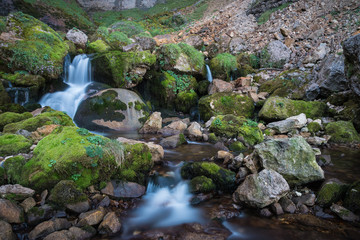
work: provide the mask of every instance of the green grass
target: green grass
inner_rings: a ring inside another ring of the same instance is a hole
[[[280,6],[276,8],[270,9],[264,12],[258,19],[258,24],[261,25],[267,22],[270,18],[271,14],[279,10],[282,10],[292,4],[290,3],[292,2],[287,2],[289,3],[285,3]]]

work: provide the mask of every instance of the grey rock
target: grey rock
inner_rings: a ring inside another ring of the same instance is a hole
[[[43,222],[36,226],[28,235],[30,240],[34,240],[42,238],[56,231],[67,229],[70,227],[71,227],[71,223],[66,219],[62,218],[56,218],[51,220]]]
[[[46,204],[42,205],[44,206],[36,207],[34,207],[28,211],[27,216],[27,223],[30,225],[35,225],[41,222],[49,219],[53,216],[54,212],[54,210],[50,205]]]
[[[348,73],[348,77],[350,81],[352,91],[358,95],[359,97],[360,95],[360,76],[359,78],[360,70],[360,34],[351,37],[343,42],[343,46],[344,54],[346,60],[345,71],[346,72]]]
[[[192,122],[188,128],[186,129],[184,133],[191,139],[194,140],[201,140],[203,137],[202,129],[199,123],[195,122]]]
[[[22,223],[23,221],[24,214],[22,209],[13,202],[5,199],[0,199],[0,219],[4,220],[9,223]]]
[[[30,197],[26,199],[19,205],[24,209],[25,213],[26,213],[32,208],[35,206],[36,206],[36,204],[35,200],[31,197]]]
[[[295,213],[296,209],[296,207],[294,203],[288,198],[286,197],[284,197],[280,199],[279,202],[281,206],[284,211],[285,212],[290,213],[292,213],[290,214]]]
[[[88,201],[89,200],[87,200],[80,202],[71,204],[67,204],[66,207],[69,210],[76,213],[82,213],[88,211],[90,209],[90,205]]]
[[[302,204],[299,206],[299,212],[303,214],[307,214],[309,211],[308,207],[306,205]]]
[[[284,178],[278,173],[272,170],[264,169],[260,173],[247,176],[245,180],[237,189],[234,194],[233,199],[237,202],[244,202],[252,207],[263,208],[277,201],[287,193],[290,189],[288,184]]]
[[[139,141],[131,139],[123,138],[124,137],[121,137],[117,138],[117,141],[128,144],[132,145],[137,144],[141,144],[146,145],[149,149],[151,153],[152,157],[152,159],[154,162],[158,162],[162,160],[164,157],[164,150],[162,146],[158,144],[156,144],[152,142],[147,142]]]
[[[21,129],[17,131],[16,134],[21,135],[27,138],[31,137],[31,132],[28,131],[23,129]]]
[[[15,234],[13,233],[12,228],[10,224],[4,221],[0,220],[0,240],[16,240],[17,238]]]
[[[311,207],[315,205],[316,195],[314,194],[308,193],[310,194],[306,194],[301,196],[298,205],[299,203],[304,204],[309,207]]]
[[[103,219],[105,215],[105,209],[101,207],[100,207],[97,209],[93,210],[83,213],[82,212],[79,216],[79,221],[77,225],[78,226],[83,226],[90,225],[90,226],[99,224]]]
[[[88,40],[88,38],[86,34],[80,30],[76,29],[71,29],[67,32],[66,36],[66,40],[67,39],[72,42],[76,45],[82,48],[85,48]]]
[[[262,166],[267,169],[272,169],[281,174],[287,179],[288,183],[293,185],[309,183],[310,182],[324,179],[324,173],[320,166],[317,164],[315,155],[310,145],[305,140],[302,136],[298,136],[287,139],[273,139],[256,145],[254,153],[256,157],[258,157]]]
[[[287,118],[286,120],[290,119],[291,120],[295,120],[295,126],[296,128],[300,128],[304,127],[307,123],[307,119],[305,114],[303,113],[301,113],[301,114]]]
[[[69,229],[69,231],[74,237],[74,239],[79,240],[81,240],[90,239],[96,235],[96,229],[88,225],[83,228],[77,227],[74,226]]]
[[[107,196],[105,196],[98,205],[98,207],[108,207],[110,204],[110,198]]]
[[[143,126],[139,131],[141,133],[157,133],[162,127],[162,120],[161,113],[159,112],[153,112]]]
[[[142,37],[136,36],[135,38],[138,45],[140,45],[141,49],[146,50],[150,50],[150,51],[154,50],[156,46],[156,42],[153,38],[147,37]]]
[[[273,213],[278,216],[284,214],[284,212],[281,205],[279,204],[281,203],[274,203],[270,206]]]
[[[101,224],[99,225],[98,230],[100,234],[114,234],[120,231],[122,225],[121,224],[119,219],[116,215],[115,212],[109,212],[104,218]]]
[[[23,200],[34,195],[35,191],[32,189],[24,187],[18,184],[12,185],[8,184],[10,185],[4,185],[0,186],[0,196],[3,198],[5,198],[10,195],[16,200]]]
[[[349,210],[341,206],[336,204],[332,204],[332,206],[330,208],[332,211],[342,219],[346,221],[352,221],[350,222],[359,221],[359,217],[357,216]]]
[[[287,133],[296,128],[296,121],[293,119],[288,119],[284,120],[270,123],[266,127],[274,130],[278,133]]]
[[[110,181],[112,182],[108,182],[105,188],[101,190],[102,193],[114,198],[136,198],[140,197],[145,194],[145,187],[139,184],[131,182],[124,182]]]
[[[159,129],[159,133],[163,135],[164,136],[170,136],[179,134],[184,132],[187,128],[187,124],[180,120],[179,120],[171,123],[160,130]]]
[[[204,42],[201,36],[197,35],[192,35],[188,37],[183,41],[187,44],[194,47],[195,48],[199,50],[203,47],[204,43]]]
[[[178,134],[176,135],[170,136],[165,138],[160,141],[160,145],[165,148],[175,148],[179,146],[184,143],[186,143],[186,139],[185,142],[182,141],[183,139],[180,134]]]
[[[260,215],[266,217],[271,217],[273,215],[271,211],[267,208],[264,208],[260,210]]]
[[[222,80],[220,79],[214,79],[210,85],[209,84],[208,90],[208,94],[211,95],[215,93],[222,92],[231,92],[235,89],[234,88],[233,84],[230,83]]]
[[[232,55],[233,53],[234,55],[240,53],[244,51],[246,51],[247,47],[246,42],[243,38],[237,37],[233,38],[232,38],[229,44],[229,49]]]
[[[309,85],[305,91],[305,93],[306,99],[311,101],[316,99],[320,94],[321,90],[320,91],[320,87],[317,83],[313,83]]]
[[[239,179],[239,181],[243,181],[246,177],[247,176],[250,174],[250,170],[249,172],[248,168],[244,167],[240,167],[238,172],[236,176],[237,179]]]
[[[61,231],[57,231],[50,234],[45,237],[44,240],[73,240],[74,238],[73,234],[68,230],[63,230]]]
[[[282,62],[287,63],[290,59],[292,51],[284,44],[280,41],[279,40],[275,40],[275,41],[270,42],[267,48],[268,51],[270,55],[270,61],[273,62]]]

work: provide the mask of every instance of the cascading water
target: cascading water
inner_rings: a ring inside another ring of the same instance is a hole
[[[207,78],[209,82],[212,82],[213,80],[212,74],[209,66],[207,65],[206,64],[207,74]]]
[[[64,69],[64,81],[69,87],[65,91],[61,91],[53,93],[49,93],[43,96],[39,102],[43,106],[49,106],[53,109],[66,112],[71,118],[73,118],[80,103],[85,94],[85,88],[91,83],[92,79],[91,68],[91,64],[90,60],[88,56],[84,54],[75,57],[72,63],[69,55],[65,58]]]

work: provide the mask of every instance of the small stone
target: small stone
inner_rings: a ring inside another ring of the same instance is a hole
[[[308,207],[306,205],[302,204],[299,206],[299,209],[300,213],[305,214],[307,214],[309,211]]]
[[[13,232],[12,228],[10,224],[4,221],[0,220],[0,240],[16,240],[17,238],[15,234]]]
[[[316,195],[314,194],[306,194],[302,196],[301,195],[299,202],[299,203],[304,204],[307,206],[311,207],[315,205]]]
[[[23,210],[13,202],[10,201],[5,199],[0,199],[0,219],[2,219],[9,223],[22,223],[23,221],[24,213],[23,215]]]
[[[105,196],[98,205],[98,207],[108,207],[110,204],[110,198],[107,196]]]
[[[260,210],[260,215],[266,217],[271,217],[273,215],[269,209],[268,208],[264,208]]]
[[[121,224],[118,217],[116,216],[115,212],[109,212],[104,218],[102,222],[98,228],[99,233],[102,234],[114,234],[120,231],[121,227]]]
[[[46,198],[48,195],[48,191],[46,188],[41,194],[41,198],[40,205],[43,206],[45,204]]]
[[[99,224],[102,221],[105,214],[105,210],[103,207],[99,207],[99,208],[88,212],[82,213],[79,216],[79,221],[78,226],[81,226],[90,225],[90,226]]]
[[[349,210],[341,206],[336,204],[332,204],[332,206],[330,208],[332,211],[342,219],[346,221],[354,222],[355,221],[359,221],[359,217],[357,216]]]
[[[112,182],[108,182],[105,188],[101,190],[102,193],[114,198],[135,198],[140,197],[145,194],[145,187],[139,184],[130,182],[124,182],[110,181]]]
[[[28,235],[30,240],[34,240],[45,237],[46,236],[56,231],[67,229],[71,226],[70,222],[66,219],[62,218],[58,218],[43,222],[36,226]]]
[[[280,204],[278,203],[274,203],[271,205],[271,209],[274,214],[278,216],[284,214],[284,212]]]
[[[24,209],[25,213],[26,213],[32,208],[35,206],[36,206],[36,204],[35,200],[31,197],[30,197],[26,199],[19,205]]]
[[[224,164],[226,164],[230,161],[234,159],[234,158],[233,154],[229,153],[230,152],[220,150],[220,151],[217,152],[216,158],[221,161],[224,161]]]
[[[282,208],[285,212],[293,214],[294,212],[295,214],[296,208],[296,207],[294,203],[288,198],[286,197],[284,197],[280,199],[279,202]]]
[[[13,185],[9,184],[8,185],[4,185],[0,186],[0,196],[3,198],[7,198],[5,197],[10,196],[15,200],[23,200],[34,195],[35,191],[32,189],[24,187],[18,184]]]

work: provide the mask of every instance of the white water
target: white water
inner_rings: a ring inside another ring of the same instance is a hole
[[[64,70],[65,76],[64,81],[69,87],[65,91],[61,91],[53,93],[49,93],[43,96],[39,102],[43,106],[49,106],[54,109],[65,112],[72,118],[74,117],[77,109],[83,98],[85,94],[85,89],[92,80],[91,67],[91,63],[89,58],[84,54],[75,57],[72,63],[69,62],[71,61],[70,56],[65,57]]]
[[[212,74],[209,66],[207,65],[206,64],[207,74],[207,78],[209,82],[212,82],[213,80]]]

